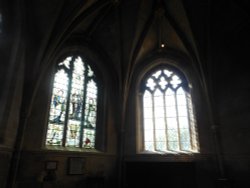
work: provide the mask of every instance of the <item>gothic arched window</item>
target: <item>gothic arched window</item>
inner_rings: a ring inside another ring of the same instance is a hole
[[[166,67],[160,67],[147,75],[142,82],[142,95],[143,117],[143,151],[162,152],[197,152],[198,150],[196,123],[194,116],[189,85],[184,76],[174,69],[169,69]]]
[[[54,77],[53,87],[50,105],[48,124],[46,139],[46,145],[69,147],[90,148],[95,148],[96,129],[97,113],[97,97],[98,87],[95,74],[89,65],[79,56],[69,56],[57,65]]]

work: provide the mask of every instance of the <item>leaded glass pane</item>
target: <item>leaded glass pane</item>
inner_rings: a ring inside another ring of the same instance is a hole
[[[176,118],[167,118],[167,128],[170,129],[177,129],[177,122]]]
[[[150,142],[146,141],[144,142],[145,146],[144,146],[146,151],[154,151],[154,142],[152,141]]]
[[[180,129],[180,137],[181,149],[184,150],[190,150],[191,148],[190,142],[190,138],[189,129]]]
[[[88,77],[90,77],[94,76],[94,73],[90,67],[89,65],[88,68]]]
[[[165,129],[165,119],[166,118],[163,117],[155,119],[155,129],[161,129],[161,130]]]
[[[147,121],[146,125],[149,125],[145,127],[144,128],[144,138],[145,150],[150,150],[150,151],[154,150],[154,145],[152,144],[154,141],[153,129],[154,129],[152,125],[153,125],[153,122]]]
[[[84,129],[84,133],[83,137],[85,141],[84,142],[84,147],[90,148],[94,148],[95,140],[95,135],[96,121],[97,103],[97,88],[96,84],[92,78],[87,84],[87,92],[86,97],[85,114]],[[86,145],[86,141],[90,143],[88,143]]]
[[[97,90],[95,82],[92,79],[87,85],[87,95],[86,99],[85,116],[85,127],[88,128],[95,128],[96,120],[97,101]]]
[[[166,90],[165,98],[166,106],[175,106],[176,105],[175,102],[175,94],[173,90],[169,88]]]
[[[165,90],[167,86],[168,82],[166,81],[165,77],[162,76],[160,79],[160,80],[159,84],[162,90]]]
[[[153,131],[153,119],[151,118],[144,118],[144,130],[149,130],[149,129]]]
[[[153,131],[149,129],[145,130],[144,131],[145,137],[145,141],[154,141]]]
[[[176,117],[176,108],[177,107],[173,106],[168,107],[167,105],[166,110],[167,117]]]
[[[173,88],[177,88],[178,86],[181,82],[180,78],[176,75],[173,75],[172,78],[173,79],[169,82],[171,83]]]
[[[161,75],[162,71],[160,70],[158,71],[152,75],[153,77],[157,78]]]
[[[58,145],[72,147],[77,147],[94,148],[95,144],[97,109],[97,86],[94,80],[95,76],[89,65],[86,65],[82,60],[80,56],[75,57],[71,56],[58,64],[54,79],[51,103],[50,107],[48,128],[47,132],[46,141],[46,145]]]
[[[194,115],[193,115],[191,99],[190,94],[185,91],[183,86],[184,82],[180,78],[178,75],[173,72],[166,69],[155,71],[146,81],[146,89],[143,94],[143,111],[144,133],[144,149],[151,151],[165,151],[169,150],[177,152],[182,150],[189,151],[197,151],[197,140],[196,142],[197,135],[196,131]]]
[[[153,107],[152,98],[152,94],[148,91],[146,90],[143,96],[143,98],[144,104],[143,102],[144,108],[143,112],[144,116],[144,135],[145,145],[145,149],[148,150],[154,146],[151,144],[153,140],[153,131],[154,127],[153,120],[153,113],[152,109]]]
[[[150,107],[145,107],[144,110],[143,114],[144,112],[144,118],[152,118],[152,114],[153,116],[152,112],[152,108]]]
[[[181,142],[181,146],[182,150],[186,151],[190,151],[191,149],[190,142]]]
[[[180,141],[183,142],[189,142],[190,140],[189,129],[185,128],[187,129],[184,128],[182,129],[180,129]]]
[[[143,97],[143,101],[144,103],[143,104],[144,108],[152,108],[152,95],[151,94],[147,89],[144,93]]]
[[[165,129],[158,129],[154,132],[156,132],[156,141],[166,141],[166,138],[165,135],[166,137],[165,133]]]
[[[179,149],[179,142],[177,141],[168,141],[168,150],[174,151],[178,151]]]
[[[66,69],[70,69],[70,63],[72,59],[72,57],[67,57],[64,61],[58,64],[60,66],[64,66]]]
[[[173,72],[165,69],[164,71],[163,71],[166,76],[167,74],[167,77],[172,77],[170,76],[174,73]]]
[[[47,134],[46,144],[51,145],[60,145],[62,144],[63,132],[63,126],[58,124],[53,124],[49,123],[48,127]]]
[[[68,76],[66,72],[62,69],[55,74],[54,81],[54,86],[52,94],[52,98],[50,108],[49,117],[49,121],[46,140],[46,144],[51,145],[60,145],[62,144],[62,140],[64,127],[65,115],[66,105],[66,101],[68,86]]]
[[[143,103],[144,107],[143,111],[144,119],[144,130],[147,129],[153,129],[153,121],[152,117],[153,119],[152,103],[152,96],[150,92],[146,91],[144,94],[144,99],[143,97],[144,105]]]
[[[159,151],[166,151],[166,142],[164,141],[157,141],[156,144],[156,150]]]
[[[82,111],[83,99],[83,95],[84,77],[82,76],[84,73],[84,67],[80,57],[78,57],[75,62],[74,65],[72,77],[72,84],[70,102],[70,107],[69,118],[71,119],[78,120],[78,124],[82,119]]]
[[[189,122],[187,117],[180,117],[178,118],[179,122],[179,128],[188,128],[189,126]]]
[[[161,119],[157,119],[156,126],[155,124],[156,129],[155,131],[156,137],[155,135],[156,146],[156,150],[166,150],[166,140],[165,127],[164,120],[162,117]]]
[[[154,94],[154,112],[155,112],[154,114],[155,118],[160,118],[164,117],[164,110],[163,93],[158,89],[157,89]]]
[[[183,89],[184,88],[179,88],[177,91],[177,97],[178,105],[185,105],[186,106],[187,105],[186,102],[187,99],[186,98],[185,93]]]
[[[85,129],[84,130],[84,134],[83,136],[84,140],[83,147],[86,148],[94,148],[95,144],[95,130]]]
[[[178,139],[178,133],[177,129],[168,129],[167,131],[168,137],[168,141],[176,141],[177,143]]]
[[[154,90],[156,85],[154,80],[151,78],[149,78],[146,85],[152,92]]]
[[[67,129],[66,140],[66,146],[80,147],[80,135],[82,116],[83,95],[84,77],[84,68],[83,63],[80,57],[77,57],[74,62],[73,67],[71,85],[70,99],[69,108],[69,114],[68,121],[67,125],[68,125]]]
[[[184,117],[182,116],[187,117],[188,113],[187,115],[187,107],[185,106],[178,106],[178,115]]]
[[[66,145],[69,146],[79,147],[80,135],[80,130],[81,122],[79,121],[71,120],[70,119],[68,123],[67,136]]]

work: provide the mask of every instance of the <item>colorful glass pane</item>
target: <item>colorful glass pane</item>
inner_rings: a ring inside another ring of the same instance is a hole
[[[97,87],[95,81],[92,79],[91,78],[87,84],[86,93],[85,117],[83,136],[84,140],[83,147],[88,148],[94,148],[95,144],[95,137],[96,121],[97,103]],[[93,72],[92,71],[89,66],[89,72]],[[92,74],[93,73],[89,74],[92,75]]]
[[[95,148],[95,132],[97,112],[97,85],[93,79],[95,75],[90,66],[85,64],[79,56],[75,57],[68,57],[62,62],[58,64],[58,68],[54,78],[52,97],[51,101],[47,134],[46,139],[46,145],[55,145],[71,147],[76,147]]]
[[[84,134],[83,136],[84,140],[83,147],[86,148],[94,148],[95,144],[95,130],[86,129],[84,130]]]
[[[68,85],[68,74],[62,69],[55,74],[54,81],[54,86],[52,94],[52,98],[50,107],[49,120],[46,143],[50,145],[60,145],[62,144],[62,140],[64,127],[65,116],[66,104]]]
[[[79,121],[69,120],[68,125],[67,133],[66,146],[70,146],[79,147],[80,143],[79,144],[80,138],[80,123]]]

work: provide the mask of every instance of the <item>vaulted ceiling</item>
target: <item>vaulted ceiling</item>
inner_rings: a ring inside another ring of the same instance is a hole
[[[243,47],[235,48],[235,45],[242,46],[248,41],[249,21],[249,5],[248,1],[224,0],[219,1],[205,0],[141,0],[88,0],[84,1],[80,0],[55,0],[47,1],[40,0],[36,1],[27,1],[22,11],[25,15],[27,30],[25,31],[30,52],[30,60],[36,68],[35,72],[42,68],[46,62],[51,57],[74,36],[80,36],[84,38],[101,53],[105,55],[106,59],[120,76],[127,74],[141,61],[151,54],[160,51],[167,51],[172,50],[185,55],[191,59],[191,64],[199,73],[202,78],[207,76],[209,70],[214,70],[216,65],[210,62],[211,52],[219,46],[220,49],[227,48],[232,51],[236,50],[241,54]],[[161,49],[161,44],[166,45]]]

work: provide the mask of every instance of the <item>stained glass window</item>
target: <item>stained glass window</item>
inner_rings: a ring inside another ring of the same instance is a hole
[[[97,115],[97,93],[98,89],[94,72],[88,64],[82,60],[81,56],[69,56],[57,65],[57,69],[54,76],[54,79],[52,95],[50,106],[48,125],[46,140],[46,145],[85,148],[95,148],[96,125]]]
[[[143,95],[143,127],[144,149],[145,151],[172,152],[197,152],[198,148],[196,126],[190,92],[187,86],[187,82],[174,71],[163,68],[154,72],[144,80]]]

